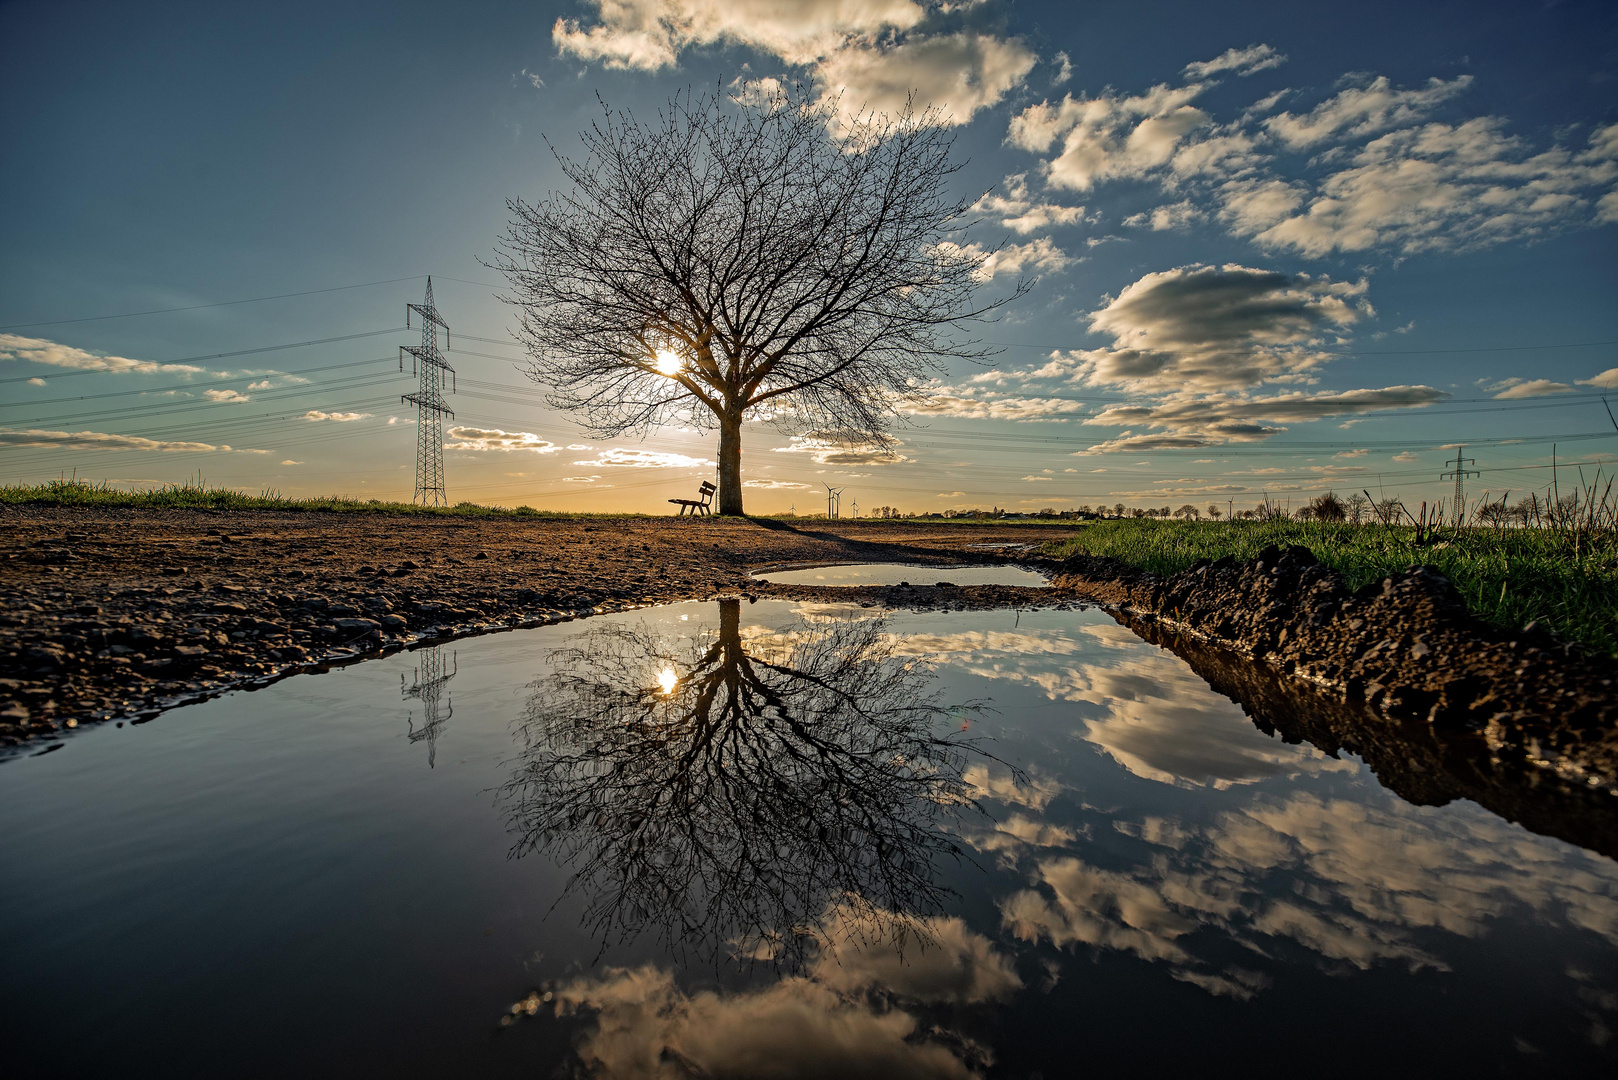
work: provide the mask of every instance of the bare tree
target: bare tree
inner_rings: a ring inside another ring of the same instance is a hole
[[[517,337],[529,353],[528,375],[552,387],[549,403],[573,413],[598,438],[646,432],[670,421],[719,430],[719,512],[742,514],[741,443],[743,421],[756,418],[827,445],[886,449],[905,405],[926,398],[926,379],[948,358],[982,359],[987,352],[946,335],[1001,305],[975,301],[990,250],[963,242],[972,201],[950,196],[952,140],[931,114],[863,117],[829,136],[829,111],[798,88],[747,105],[717,94],[675,97],[653,125],[612,109],[583,136],[584,158],[557,157],[572,188],[535,203],[507,202],[514,219],[496,258],[521,319]]]

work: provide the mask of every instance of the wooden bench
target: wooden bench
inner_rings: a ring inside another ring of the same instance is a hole
[[[706,515],[710,514],[711,501],[717,489],[711,482],[704,481],[700,486],[698,499],[670,499],[666,501],[680,506],[679,516],[689,513],[694,516],[698,514]]]

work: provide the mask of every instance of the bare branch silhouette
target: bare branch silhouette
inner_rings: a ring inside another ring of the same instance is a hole
[[[900,913],[871,922],[879,933],[924,934],[917,918],[935,912],[949,892],[934,879],[937,858],[966,856],[943,826],[950,817],[978,806],[962,776],[969,754],[987,755],[971,740],[942,732],[946,709],[926,690],[933,674],[926,660],[896,655],[883,619],[851,616],[805,623],[767,648],[744,642],[738,600],[721,600],[718,631],[696,641],[672,639],[647,626],[602,625],[551,655],[555,674],[537,684],[520,728],[523,744],[515,774],[502,791],[517,840],[513,853],[552,849],[574,871],[567,890],[588,896],[585,920],[607,943],[654,930],[675,949],[730,947],[738,957],[791,962],[800,957],[809,925],[833,901],[857,910]]]
[[[727,515],[743,513],[740,458],[742,421],[757,418],[830,444],[886,448],[905,403],[926,397],[927,379],[949,357],[983,358],[985,350],[944,337],[1027,290],[1022,282],[1003,300],[979,305],[974,298],[992,251],[963,242],[973,200],[949,197],[952,140],[930,113],[862,117],[833,139],[826,128],[831,113],[801,89],[790,89],[746,104],[720,94],[676,96],[653,125],[612,109],[583,136],[584,158],[557,157],[573,188],[536,202],[508,201],[513,220],[493,265],[507,276],[531,377],[552,387],[550,404],[577,414],[596,437],[642,432],[672,421],[719,429],[719,510]]]

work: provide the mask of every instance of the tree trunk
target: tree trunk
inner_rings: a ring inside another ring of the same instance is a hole
[[[718,457],[719,476],[718,487],[718,511],[721,515],[744,515],[741,479],[741,411],[727,411],[720,416],[720,437]]]

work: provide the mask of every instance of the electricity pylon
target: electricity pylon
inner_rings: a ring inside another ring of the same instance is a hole
[[[1457,458],[1453,461],[1447,461],[1445,465],[1452,466],[1451,470],[1442,474],[1440,479],[1450,479],[1453,475],[1454,485],[1455,525],[1459,526],[1464,523],[1465,509],[1463,481],[1466,476],[1481,476],[1481,471],[1466,469],[1466,464],[1476,464],[1476,459],[1463,457],[1464,445],[1457,446]]]
[[[424,710],[424,723],[419,730],[413,725],[413,716],[407,716],[408,738],[410,742],[427,741],[429,754],[429,768],[435,767],[436,737],[453,714],[452,702],[446,702],[447,710],[440,714],[440,698],[447,683],[458,671],[458,654],[453,654],[450,670],[446,673],[441,648],[436,646],[422,651],[420,666],[414,670],[415,684],[405,687],[405,676],[401,672],[401,693],[403,698],[417,698],[422,702]]]
[[[449,348],[449,328],[439,315],[434,304],[431,280],[429,275],[424,304],[407,304],[407,329],[411,312],[418,313],[422,323],[422,346],[401,346],[400,367],[402,372],[405,353],[412,357],[412,373],[419,376],[419,391],[401,397],[402,402],[416,404],[418,414],[418,438],[414,500],[426,505],[448,505],[444,481],[443,450],[444,441],[443,416],[455,417],[444,402],[443,393],[446,372],[450,377],[453,391],[455,370],[447,363],[438,347],[438,329],[444,331],[444,348]]]

